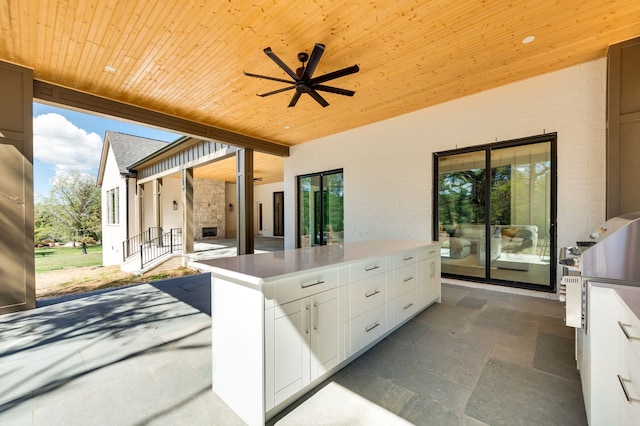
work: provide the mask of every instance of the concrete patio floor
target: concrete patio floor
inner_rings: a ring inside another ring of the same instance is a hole
[[[244,423],[211,391],[211,357],[210,278],[208,273],[83,295],[64,300],[43,300],[35,310],[0,316],[0,425],[239,425]],[[350,425],[437,425],[586,424],[579,379],[573,358],[573,331],[562,324],[563,305],[552,300],[443,284],[443,302],[429,308],[268,423],[280,426],[305,424]]]
[[[192,425],[243,424],[211,390],[211,348],[210,279],[208,273],[68,298],[62,303],[47,299],[35,310],[0,316],[0,425],[107,425],[188,424]]]

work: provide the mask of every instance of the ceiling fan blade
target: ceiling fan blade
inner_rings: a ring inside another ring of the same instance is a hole
[[[293,85],[288,87],[287,87],[269,92],[261,94],[259,94],[256,96],[264,97],[279,93],[290,90],[294,89],[297,86]]]
[[[355,65],[350,67],[349,67],[336,71],[317,77],[311,79],[309,83],[313,85],[321,83],[355,73],[359,71],[359,65]]]
[[[290,84],[293,83],[289,80],[282,79],[273,77],[260,75],[246,72],[243,69],[243,74],[247,76],[252,77],[269,80],[281,82]]]
[[[314,85],[313,87],[315,90],[333,93],[348,96],[353,96],[355,93],[355,91],[338,88],[329,86],[321,85]]]
[[[301,92],[297,92],[296,90],[296,92],[293,96],[288,106],[289,107],[294,107],[297,103],[301,95]]]
[[[301,79],[306,80],[310,79],[313,74],[314,73],[323,54],[325,49],[325,45],[316,43],[312,52],[310,56]]]
[[[264,53],[268,56],[281,68],[291,77],[296,81],[296,82],[300,80],[296,73],[292,70],[281,60],[273,53],[270,47],[268,47],[264,49]]]
[[[311,89],[308,93],[311,97],[315,99],[322,107],[325,107],[329,105],[329,104],[318,92],[313,89]]]

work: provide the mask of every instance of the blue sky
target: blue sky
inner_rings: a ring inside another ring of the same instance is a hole
[[[36,202],[43,196],[48,196],[55,174],[75,169],[96,177],[98,169],[104,135],[106,130],[110,130],[165,141],[173,141],[181,135],[143,126],[90,114],[73,111],[34,102],[33,106],[34,130],[34,190]]]

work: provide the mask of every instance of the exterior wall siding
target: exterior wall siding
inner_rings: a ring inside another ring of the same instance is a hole
[[[210,160],[206,157],[214,156],[217,154],[224,155],[235,152],[238,148],[214,141],[202,141],[197,144],[185,150],[174,154],[158,162],[144,168],[138,170],[138,179],[143,180],[158,174],[164,174],[171,171],[175,171],[188,163],[195,162],[201,159]]]
[[[122,243],[126,238],[127,209],[126,188],[126,179],[121,176],[111,148],[109,149],[105,166],[104,176],[101,188],[102,212],[102,235],[103,257],[103,265],[108,266],[122,263]],[[107,192],[115,188],[119,189],[119,224],[110,224],[106,223],[108,203],[107,202]]]

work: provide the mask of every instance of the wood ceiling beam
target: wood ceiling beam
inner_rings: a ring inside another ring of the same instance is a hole
[[[212,140],[277,156],[289,157],[289,147],[271,142],[188,120],[94,95],[40,80],[34,80],[33,89],[33,97],[48,102],[67,106],[73,108],[93,112],[153,126],[178,133],[208,140]]]

